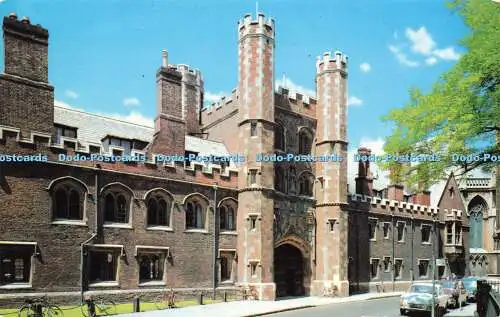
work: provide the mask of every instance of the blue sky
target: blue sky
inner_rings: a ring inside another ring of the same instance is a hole
[[[56,88],[56,100],[72,107],[142,122],[150,122],[155,115],[155,72],[161,61],[161,49],[169,49],[169,63],[188,64],[203,71],[206,95],[211,99],[229,93],[237,84],[237,20],[246,13],[255,11],[256,1],[229,0],[213,1],[98,1],[0,0],[0,10],[4,16],[11,12],[17,12],[18,16],[29,16],[33,23],[42,25],[50,30],[49,63],[49,80]],[[289,88],[296,86],[307,91],[314,91],[315,57],[328,50],[341,50],[349,56],[349,94],[351,102],[348,121],[349,141],[352,147],[367,145],[377,150],[391,129],[379,119],[392,108],[402,106],[408,99],[408,89],[414,85],[427,90],[437,77],[454,64],[462,52],[458,42],[468,31],[459,17],[448,10],[441,0],[350,0],[336,1],[260,0],[259,9],[276,20],[276,79],[280,80],[285,72]],[[3,46],[0,55],[3,61]]]

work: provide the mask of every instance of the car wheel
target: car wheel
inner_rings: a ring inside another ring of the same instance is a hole
[[[400,309],[400,315],[405,316],[406,316],[406,311],[404,309]]]

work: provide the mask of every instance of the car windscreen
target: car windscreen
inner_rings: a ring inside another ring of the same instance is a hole
[[[413,293],[432,293],[432,286],[422,285],[412,285],[410,289],[410,292]]]

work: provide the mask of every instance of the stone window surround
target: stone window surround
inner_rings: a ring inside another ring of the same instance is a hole
[[[35,258],[39,256],[40,252],[39,251],[38,242],[20,241],[0,241],[0,245],[6,245],[17,246],[15,245],[32,246],[33,248],[33,254],[31,258],[29,282],[27,283],[17,283],[2,285],[0,285],[0,289],[16,290],[21,289],[31,289],[32,287],[34,262]]]
[[[391,222],[389,222],[385,221],[387,222],[382,222],[383,228],[384,230],[387,225],[387,233],[388,235],[386,236],[384,231],[384,236],[383,238],[387,240],[388,239],[390,239],[391,226]]]
[[[55,225],[65,225],[84,226],[88,226],[87,209],[87,201],[89,197],[89,191],[87,186],[80,180],[76,178],[69,176],[65,176],[52,180],[46,189],[50,194],[49,204],[49,208],[51,223]],[[83,198],[79,198],[82,204],[82,220],[76,220],[55,218],[54,210],[55,196],[54,198],[55,191],[59,186],[68,185],[68,183],[71,187],[75,187],[80,194],[83,194]]]
[[[133,203],[137,200],[134,195],[132,190],[127,186],[121,183],[117,182],[113,182],[103,186],[100,192],[99,199],[101,199],[101,204],[100,208],[103,215],[105,214],[106,210],[105,202],[106,196],[109,191],[114,191],[125,196],[126,202],[128,206],[128,222],[123,223],[119,222],[108,222],[104,221],[103,227],[114,228],[133,229]]]
[[[261,220],[261,214],[257,213],[249,213],[246,219],[249,223],[249,229],[252,231],[256,231],[258,227],[257,222],[257,220]],[[254,227],[251,225],[255,224],[255,226]]]
[[[373,232],[374,230],[374,237],[369,236],[369,240],[372,241],[377,241],[377,237],[378,221],[379,221],[378,218],[372,217],[368,217],[368,223],[374,226]],[[371,235],[371,232],[368,233]]]
[[[370,260],[370,276],[371,280],[375,280],[380,278],[380,267],[381,265],[380,258],[375,257],[371,257]],[[372,268],[373,262],[375,259],[377,262],[377,268],[376,266],[377,272],[376,276],[372,276],[373,270],[372,272]]]
[[[250,268],[250,277],[257,277],[258,275],[258,268],[261,268],[262,266],[262,265],[258,259],[250,259],[248,262],[247,267]]]
[[[402,225],[402,239],[397,239],[397,242],[400,243],[405,243],[406,233],[405,235],[406,227],[406,222],[404,221],[396,221],[396,229],[399,230],[401,223]]]
[[[335,225],[338,224],[338,220],[335,218],[329,218],[326,223],[329,232],[334,233],[335,231]]]
[[[421,241],[421,244],[426,245],[432,245],[432,234],[433,236],[432,227],[433,227],[432,224],[421,224],[420,228],[422,233],[425,227],[429,228],[429,240],[427,241]]]
[[[391,271],[391,264],[392,260],[391,262],[392,257],[390,256],[384,256],[383,265],[385,266],[387,262],[387,268],[384,267],[384,272],[386,272],[386,273]]]
[[[139,286],[163,286],[167,284],[167,262],[170,257],[171,259],[170,247],[162,246],[138,245],[136,245],[135,250],[134,256],[138,259],[140,255],[145,253],[152,254],[164,254],[163,273],[163,277],[161,281],[154,281],[142,282],[139,280]]]
[[[219,208],[223,206],[227,208],[229,206],[233,207],[234,213],[234,220],[233,218],[234,224],[234,230],[222,230],[220,229],[219,233],[222,235],[236,235],[237,233],[237,223],[238,205],[238,201],[235,199],[231,197],[227,197],[225,198],[224,198],[219,202],[218,207]],[[219,217],[220,215],[220,209],[219,211]]]
[[[119,274],[121,266],[121,259],[126,256],[124,245],[104,244],[92,244],[87,246],[89,252],[105,252],[111,250],[115,250],[111,252],[119,255],[117,256],[116,277],[116,281],[111,281],[101,282],[89,283],[88,287],[104,287],[102,288],[111,287],[115,287],[120,285],[120,276]],[[88,272],[92,268],[88,267]]]
[[[146,230],[170,231],[173,231],[173,216],[175,207],[177,204],[175,200],[173,195],[168,191],[162,188],[155,188],[150,190],[144,195],[143,200],[145,204],[146,213],[144,221],[145,219]],[[151,195],[158,195],[163,196],[162,198],[166,200],[170,200],[169,225],[167,226],[152,225],[148,225],[148,202]]]
[[[450,246],[452,246],[461,245],[461,244],[463,240],[463,235],[462,224],[458,221],[446,221],[445,228],[445,245]],[[458,223],[460,230],[459,238],[459,242],[456,241],[456,229]],[[452,234],[451,235],[452,243],[448,243],[448,234]],[[452,229],[451,233],[448,230],[448,225],[450,224],[452,225]]]
[[[225,249],[223,248],[218,250],[218,257],[219,261],[218,270],[218,274],[219,280],[221,284],[234,284],[235,282],[235,275],[237,271],[237,267],[235,267],[234,262],[236,262],[237,256],[237,250],[235,249]],[[220,260],[221,262],[222,254],[224,253],[228,253],[232,254],[232,258],[231,271],[231,279],[229,280],[222,280],[222,268]]]
[[[431,263],[430,259],[417,259],[417,265],[418,277],[421,278],[428,278],[429,276],[429,270]],[[424,275],[420,275],[420,268],[421,262],[427,262],[426,274]]]
[[[188,195],[184,199],[183,204],[183,210],[185,215],[184,218],[184,228],[185,228],[184,232],[191,233],[196,233],[196,232],[200,233],[209,234],[208,226],[209,220],[208,214],[210,207],[209,199],[203,195],[199,193],[193,193]],[[204,225],[203,228],[187,228],[187,223],[186,219],[187,211],[187,204],[191,202],[195,202],[201,205]]]
[[[404,258],[394,258],[394,264],[393,262],[394,268],[394,278],[399,280],[402,279],[403,275]],[[401,262],[400,273],[402,273],[398,276],[396,275],[397,273],[396,266],[396,262],[399,261]]]

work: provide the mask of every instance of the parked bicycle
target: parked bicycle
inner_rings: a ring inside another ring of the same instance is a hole
[[[113,301],[100,299],[99,300],[95,300],[90,297],[86,297],[84,302],[81,307],[81,312],[84,317],[93,317],[105,315],[112,315],[116,314],[116,305]]]
[[[63,313],[61,309],[56,305],[51,304],[47,297],[43,297],[39,299],[26,299],[24,304],[19,308],[18,313],[18,317],[63,317]]]
[[[175,301],[175,292],[171,288],[170,291],[166,291],[161,294],[161,295],[157,296],[154,302],[157,309],[161,310],[162,309],[172,308],[176,308]]]

